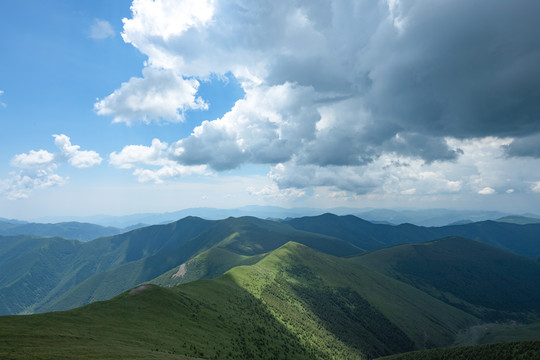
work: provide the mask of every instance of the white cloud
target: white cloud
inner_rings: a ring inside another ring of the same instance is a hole
[[[483,195],[490,195],[495,194],[496,191],[492,188],[490,187],[486,187],[478,191],[478,194]]]
[[[112,115],[115,123],[125,122],[128,126],[139,121],[147,123],[163,121],[180,122],[184,120],[184,114],[185,110],[206,109],[208,105],[199,97],[195,97],[200,83],[194,79],[186,79],[169,70],[147,68],[143,69],[143,78],[131,78],[128,82],[124,83],[110,95],[96,103],[94,107],[99,115]]]
[[[409,188],[411,189],[402,190],[400,193],[403,195],[414,195],[416,193],[416,189],[414,188]]]
[[[31,149],[30,152],[16,155],[11,162],[12,166],[23,168],[30,168],[41,167],[46,166],[50,164],[54,161],[55,155],[45,150],[40,150],[36,151]]]
[[[54,186],[61,186],[67,183],[68,179],[67,177],[63,177],[55,173],[56,167],[54,164],[44,169],[27,169],[17,172],[10,172],[10,178],[0,181],[0,193],[5,194],[9,200],[23,199],[28,198],[33,191],[37,189],[41,189]]]
[[[247,193],[252,196],[262,198],[268,200],[274,200],[287,201],[294,200],[305,197],[308,194],[305,190],[289,188],[287,189],[281,189],[275,184],[269,184],[271,185],[266,185],[261,188],[257,188],[253,186],[246,188]]]
[[[532,191],[536,193],[540,193],[540,181],[536,181],[538,182],[533,183],[532,188],[531,186]]]
[[[163,165],[164,156],[162,152],[168,148],[168,144],[157,139],[153,139],[150,147],[142,145],[128,145],[123,148],[120,153],[113,152],[110,155],[109,163],[114,166],[123,169],[129,169],[139,165]]]
[[[132,43],[136,46],[144,46],[145,42],[150,42],[152,38],[159,38],[165,41],[174,36],[179,36],[190,28],[203,26],[211,20],[214,12],[213,0],[134,0],[131,7],[133,14],[133,19],[123,19],[124,25],[124,32],[122,36],[127,43]]]
[[[168,144],[154,138],[150,147],[142,145],[130,145],[126,146],[118,153],[114,152],[110,154],[109,159],[110,164],[118,168],[127,169],[135,168],[133,174],[137,177],[139,182],[147,182],[162,183],[170,179],[174,179],[190,175],[208,175],[207,165],[187,166],[181,165],[174,161],[169,159],[167,151]]]
[[[79,150],[80,146],[76,145],[72,145],[68,136],[63,134],[59,135],[52,135],[55,139],[55,144],[61,151],[57,156],[58,160],[64,159],[68,161],[72,166],[79,168],[86,168],[91,167],[95,165],[99,165],[102,161],[102,159],[97,152],[93,151]]]
[[[279,86],[267,87],[259,87],[248,90],[245,98],[238,101],[231,110],[220,119],[213,121],[206,121],[196,128],[190,136],[177,142],[171,146],[172,157],[181,163],[190,165],[207,164],[218,170],[232,169],[246,162],[253,163],[268,163],[273,164],[289,160],[294,153],[301,145],[303,141],[313,138],[315,129],[315,124],[319,117],[317,111],[311,107],[314,97],[313,89],[287,83]]]
[[[68,136],[62,134],[60,135],[52,135],[55,139],[55,145],[59,148],[60,152],[54,153],[42,149],[38,150],[31,150],[27,153],[19,154],[14,156],[11,161],[11,165],[20,169],[19,171],[14,171],[10,173],[10,178],[6,179],[0,181],[0,193],[5,194],[7,198],[13,200],[17,199],[28,198],[34,190],[41,189],[53,186],[61,186],[67,183],[69,177],[64,177],[56,174],[59,164],[66,162],[75,167],[80,168],[85,168],[100,164],[102,160],[98,153],[94,151],[82,151],[78,145],[72,145]]]
[[[157,184],[163,183],[167,180],[176,179],[191,175],[208,175],[209,173],[205,165],[195,166],[184,166],[172,161],[170,161],[156,170],[136,168],[133,174],[137,177],[139,182],[153,182]]]
[[[0,101],[0,107],[4,107],[3,108],[7,107],[7,103],[6,105],[5,103]],[[0,90],[0,95],[1,97],[4,93],[4,91],[2,90]]]
[[[93,39],[103,39],[107,38],[114,37],[115,33],[113,28],[112,26],[108,21],[99,19],[95,19],[93,23],[90,28],[89,37]]]

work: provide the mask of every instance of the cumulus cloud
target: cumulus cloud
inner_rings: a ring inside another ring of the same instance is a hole
[[[10,172],[10,178],[0,181],[0,193],[5,194],[10,200],[28,198],[34,190],[54,186],[61,186],[67,183],[69,178],[61,176],[56,173],[59,165],[64,162],[68,162],[72,166],[79,168],[86,168],[101,164],[102,159],[97,152],[93,151],[79,150],[80,146],[76,145],[72,145],[69,137],[63,134],[59,135],[53,135],[55,144],[60,151],[56,153],[52,153],[46,150],[31,150],[27,153],[18,154],[13,157],[11,161],[11,165],[21,170]]]
[[[52,135],[55,139],[55,145],[60,149],[60,153],[56,154],[56,160],[67,160],[69,163],[71,165],[78,168],[86,168],[91,167],[95,165],[99,165],[102,161],[102,159],[98,153],[94,151],[80,150],[80,146],[76,145],[72,145],[68,136],[62,134],[60,135]]]
[[[500,194],[510,187],[518,192],[529,191],[522,181],[532,176],[517,169],[523,178],[507,173],[507,156],[539,158],[540,110],[540,69],[537,65],[540,60],[540,24],[536,18],[540,5],[535,0],[522,0],[511,4],[503,0],[457,1],[437,2],[425,0],[361,1],[210,1],[135,0],[132,6],[132,17],[124,20],[123,39],[148,56],[142,78],[133,78],[96,105],[97,114],[114,116],[116,122],[182,121],[185,111],[206,108],[204,100],[197,96],[199,82],[215,75],[234,74],[246,94],[221,118],[205,121],[187,137],[178,140],[167,149],[169,158],[184,166],[208,166],[219,171],[233,169],[246,164],[267,164],[271,166],[270,176],[280,188],[332,187],[339,193],[363,194],[381,191],[412,196],[467,191],[474,194],[489,187]]]
[[[186,79],[169,70],[149,68],[144,68],[142,78],[131,78],[128,82],[124,83],[110,95],[95,104],[95,109],[99,115],[114,115],[114,122],[118,123],[122,122],[130,125],[138,121],[149,123],[153,121],[161,121],[180,122],[184,120],[184,111],[191,109],[207,109],[207,104],[199,97],[195,97],[200,82],[194,79]]]
[[[495,194],[496,191],[492,188],[490,187],[486,187],[478,191],[478,194],[483,195],[490,195]]]
[[[246,190],[250,196],[259,197],[269,200],[283,200],[288,201],[297,199],[305,197],[308,193],[304,190],[290,188],[286,189],[280,189],[275,183],[270,185],[266,185],[261,188],[257,188],[253,186],[248,187]]]
[[[27,199],[34,190],[54,186],[61,186],[67,183],[68,179],[67,177],[63,177],[55,173],[56,167],[54,166],[50,166],[46,168],[34,170],[27,169],[17,172],[10,172],[11,177],[0,181],[0,193],[6,194],[9,200]]]
[[[55,155],[45,150],[40,150],[36,151],[32,150],[28,153],[26,153],[15,155],[11,162],[13,166],[21,168],[32,168],[46,166],[50,164],[54,161]]]
[[[225,170],[237,167],[243,163],[274,163],[288,161],[302,142],[314,137],[315,126],[319,116],[316,110],[311,105],[315,99],[313,89],[287,83],[279,86],[267,87],[258,87],[248,91],[245,98],[238,101],[232,109],[220,119],[213,121],[206,121],[196,128],[190,136],[179,141],[172,145],[171,150],[172,157],[181,163],[190,165],[201,164],[207,164],[217,170]]]
[[[115,33],[113,27],[108,21],[99,19],[95,19],[93,23],[90,28],[89,34],[88,36],[93,39],[104,39],[114,37]]]
[[[168,144],[157,139],[153,139],[151,146],[137,145],[129,145],[124,147],[119,153],[115,152],[111,153],[109,157],[109,163],[114,166],[121,169],[130,169],[134,168],[133,174],[137,177],[139,182],[147,182],[162,183],[167,180],[174,179],[195,174],[204,175],[209,173],[205,165],[191,166],[184,166],[168,158]]]

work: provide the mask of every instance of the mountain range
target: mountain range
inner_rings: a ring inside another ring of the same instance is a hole
[[[0,314],[45,313],[31,316],[0,317],[0,357],[25,358],[29,357],[62,358],[88,356],[108,358],[318,358],[369,359],[408,351],[454,345],[458,336],[467,337],[471,328],[490,322],[534,323],[526,331],[539,337],[540,326],[534,327],[540,316],[540,261],[539,224],[518,224],[488,221],[441,227],[375,224],[353,216],[322,215],[276,221],[247,217],[210,220],[190,216],[168,224],[150,226],[85,242],[54,237],[46,238],[26,235],[0,236]],[[481,338],[470,336],[473,343],[481,342]],[[51,311],[74,309],[66,312]]]
[[[84,222],[120,228],[125,228],[135,225],[145,224],[150,225],[169,223],[188,216],[195,216],[211,220],[218,220],[230,217],[255,216],[253,217],[279,219],[296,218],[306,216],[315,216],[327,213],[333,213],[339,215],[347,215],[352,214],[372,222],[398,225],[406,222],[420,226],[443,226],[458,222],[475,222],[489,220],[496,220],[503,217],[510,216],[527,217],[536,221],[540,219],[539,215],[529,213],[517,215],[497,211],[473,210],[427,209],[384,209],[362,208],[350,208],[344,207],[327,209],[313,208],[285,208],[274,206],[260,206],[252,205],[230,209],[202,208],[190,208],[172,212],[158,213],[144,213],[119,216],[104,215],[84,216],[52,216],[33,219],[33,221],[41,223],[74,222]]]

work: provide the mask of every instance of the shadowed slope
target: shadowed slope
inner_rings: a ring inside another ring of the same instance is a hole
[[[451,237],[425,243],[401,245],[376,251],[350,260],[364,265],[423,290],[446,302],[489,320],[509,317],[514,319],[530,312],[540,314],[540,263],[467,239],[456,237]]]

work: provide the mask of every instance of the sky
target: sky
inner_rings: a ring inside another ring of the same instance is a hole
[[[304,1],[148,0],[20,0],[0,2],[0,217],[26,219],[47,216],[163,212],[195,207],[233,208],[248,205],[331,208],[338,207],[486,209],[517,213],[540,213],[540,21],[540,3],[535,0],[308,0]]]

